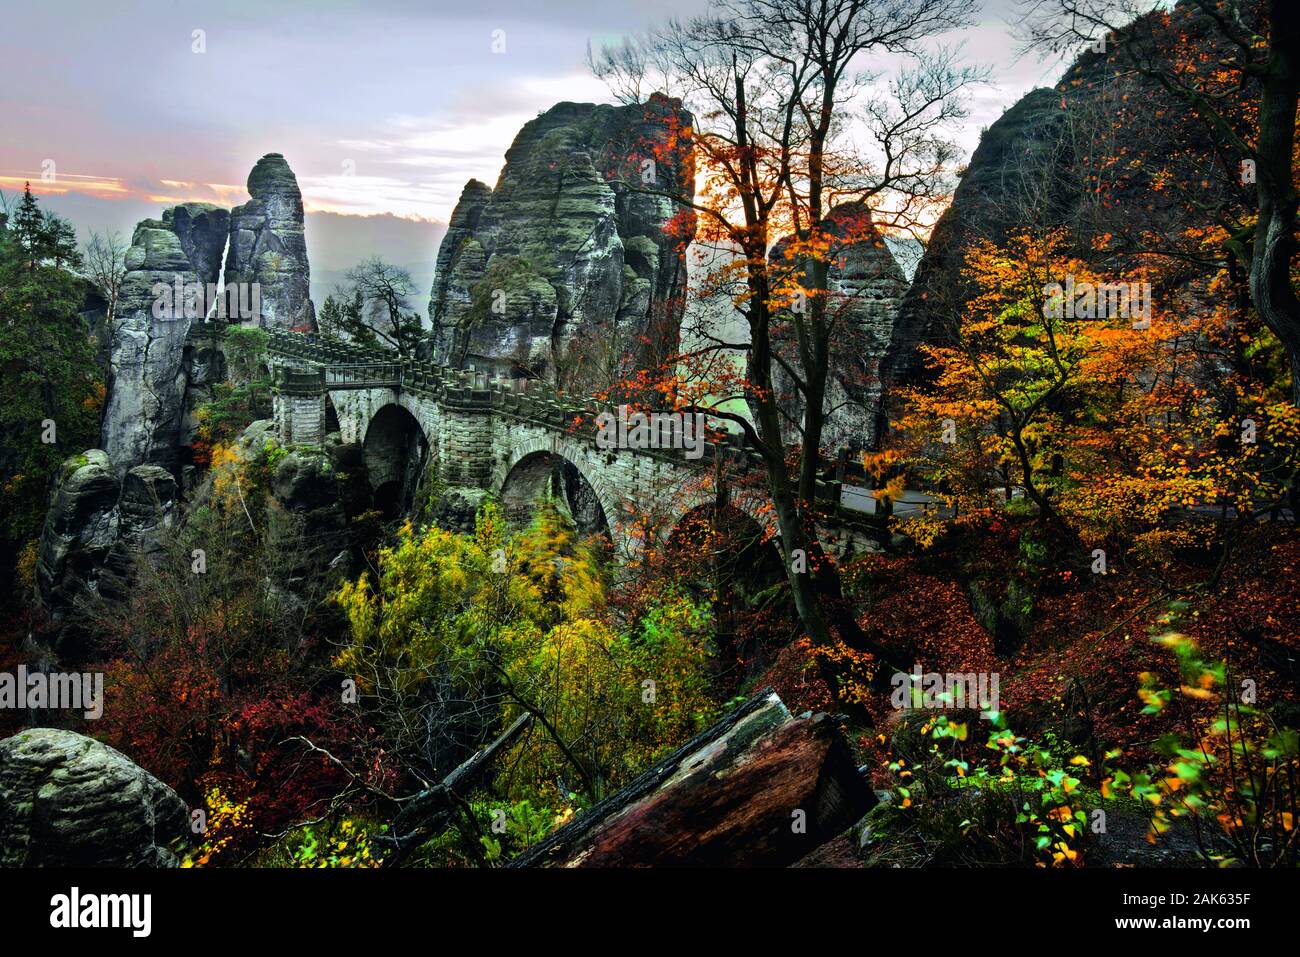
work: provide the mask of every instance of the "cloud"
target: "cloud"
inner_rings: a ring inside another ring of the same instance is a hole
[[[368,215],[389,214],[399,217],[432,222],[437,220],[430,213],[444,205],[448,190],[439,184],[414,182],[400,178],[341,173],[336,175],[300,177],[299,182],[304,194],[304,204],[309,211],[343,213],[364,216]]]
[[[260,156],[273,151],[286,155],[304,193],[315,290],[318,278],[342,272],[373,244],[386,259],[410,267],[422,285],[432,265],[441,231],[467,179],[496,182],[507,150],[523,124],[559,101],[609,101],[608,90],[585,71],[585,47],[641,31],[671,16],[687,16],[705,9],[703,0],[483,0],[454,4],[438,0],[318,0],[308,5],[249,0],[175,0],[171,5],[141,0],[54,0],[5,9],[5,36],[23,38],[0,57],[0,87],[24,92],[8,106],[0,139],[0,188],[10,193],[26,183],[83,231],[113,229],[129,234],[135,222],[180,201],[206,201],[229,207],[247,201],[244,178]],[[1052,81],[1060,65],[1014,57],[1013,0],[989,0],[975,27],[945,39],[965,42],[968,62],[993,65],[993,85],[972,91],[969,120],[952,134],[968,154],[980,132],[1031,87]],[[505,30],[506,53],[492,53],[492,31]],[[193,29],[205,30],[206,53],[195,53],[191,39]],[[40,180],[48,158],[57,162],[54,182]],[[889,66],[879,57],[866,66]]]
[[[75,192],[98,196],[130,195],[130,188],[117,177],[105,177],[86,174],[62,174],[55,172],[50,177],[41,171],[20,171],[13,174],[0,174],[0,189],[22,190],[29,186],[34,195],[58,195]]]
[[[313,208],[362,213],[387,211],[406,216],[445,219],[464,185],[471,177],[494,183],[503,164],[506,149],[526,122],[561,100],[607,101],[610,97],[604,85],[588,75],[526,76],[488,83],[453,99],[445,108],[430,114],[394,114],[376,123],[374,136],[338,141],[340,173],[299,177],[305,198]]]

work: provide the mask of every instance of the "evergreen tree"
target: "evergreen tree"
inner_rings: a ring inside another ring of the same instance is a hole
[[[83,264],[83,259],[77,243],[75,228],[67,219],[46,212],[41,237],[41,253],[47,261],[51,261],[56,268],[74,270],[80,269]]]
[[[69,221],[40,209],[38,202],[32,194],[28,183],[14,216],[11,230],[19,248],[25,252],[28,268],[35,268],[38,264],[50,262],[57,268],[77,269],[82,265],[82,257],[78,250],[75,229]]]
[[[66,222],[45,216],[29,189],[4,229],[0,229],[0,490],[0,574],[9,575],[18,551],[40,533],[51,485],[64,458],[96,445],[103,388],[98,379],[92,340],[79,311],[85,295],[85,282],[63,267],[74,261],[65,244],[73,227]]]
[[[44,223],[43,214],[30,190],[30,184],[26,182],[23,196],[14,215],[11,232],[19,248],[27,254],[29,267],[34,266],[38,260]]]

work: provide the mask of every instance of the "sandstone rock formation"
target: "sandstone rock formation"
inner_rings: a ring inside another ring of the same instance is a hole
[[[179,864],[174,849],[189,836],[188,808],[175,792],[114,749],[85,736],[68,731],[42,728],[23,731],[0,742],[0,867],[170,867]]]
[[[468,251],[472,258],[481,255],[481,246],[474,238],[482,213],[492,196],[491,186],[472,178],[464,187],[451,216],[437,255],[428,315],[443,320],[455,310],[469,306],[468,291],[462,282],[454,294],[457,298],[453,304],[452,275],[463,253]],[[466,260],[460,275],[465,277],[482,268],[482,264]],[[475,245],[464,249],[466,242],[471,242]]]
[[[836,326],[831,345],[830,369],[824,405],[827,416],[822,438],[824,449],[862,449],[874,446],[881,393],[880,365],[888,350],[894,324],[908,284],[888,245],[873,223],[869,208],[864,203],[845,203],[831,211],[823,227],[829,235],[840,238],[828,276],[830,292],[828,314]],[[802,420],[802,402],[793,385],[778,366],[777,381],[784,405],[792,421]],[[785,240],[773,249],[774,258],[781,255]],[[786,442],[800,440],[791,430]]]
[[[328,563],[346,549],[349,543],[347,517],[343,499],[344,489],[340,487],[332,453],[344,454],[340,446],[332,446],[330,450],[295,447],[277,462],[271,479],[271,492],[277,502],[300,523],[303,546],[296,557],[298,568],[305,570]]]
[[[364,467],[358,446],[340,444],[334,435],[322,447],[296,446],[285,449],[271,419],[252,422],[231,446],[238,468],[267,468],[269,472],[269,493],[276,507],[267,511],[268,534],[276,540],[294,542],[287,578],[330,564],[349,546],[348,524],[349,506],[355,515],[369,504],[358,496],[357,485],[364,485]],[[219,469],[209,472],[204,482],[192,492],[189,509],[202,508],[208,503]]]
[[[200,429],[199,407],[215,398],[218,385],[228,381],[229,368],[225,352],[225,323],[218,320],[208,322],[200,326],[191,326],[184,354],[185,391],[178,438],[181,454],[180,477],[184,488],[190,489],[197,469],[183,452],[192,446]]]
[[[1178,129],[1174,117],[1187,117],[1186,103],[1134,69],[1122,51],[1126,44],[1153,51],[1179,43],[1195,42],[1205,62],[1216,62],[1228,53],[1228,42],[1197,4],[1177,3],[1172,20],[1158,13],[1139,18],[1113,36],[1106,52],[1084,49],[1054,88],[1036,89],[1025,95],[984,132],[947,209],[937,224],[899,313],[881,372],[887,388],[924,379],[917,345],[944,339],[973,293],[960,275],[965,255],[979,239],[1003,244],[1009,231],[1067,226],[1080,241],[1099,233],[1136,236],[1147,233],[1169,237],[1204,222],[1205,209],[1229,202],[1220,184],[1206,179],[1204,169],[1224,162],[1202,126]],[[1163,188],[1150,180],[1162,164],[1170,182],[1201,184],[1193,202],[1182,189]],[[1123,258],[1140,250],[1112,243],[1103,269],[1117,269]],[[1135,161],[1112,165],[1112,158],[1132,153]],[[1166,298],[1182,298],[1188,289],[1167,289]],[[1139,162],[1142,155],[1162,158],[1161,164]],[[1141,129],[1140,148],[1135,147],[1134,131]],[[1189,136],[1201,147],[1187,150]]]
[[[120,493],[120,485],[106,453],[100,450],[89,450],[81,456],[74,457],[64,464],[61,478],[53,494],[42,532],[35,575],[38,596],[47,609],[63,608],[69,605],[83,588],[93,587],[117,537],[118,515],[116,508]]]
[[[160,220],[143,220],[137,225],[125,261],[126,272],[121,288],[110,349],[110,375],[100,444],[119,473],[141,463],[151,463],[175,470],[179,450],[186,383],[186,337],[194,318],[186,315],[185,302],[168,293],[162,309],[154,310],[160,297],[154,288],[160,284],[173,291],[178,284],[216,284],[230,219],[228,211],[205,203],[186,203],[166,210]]]
[[[269,329],[316,331],[315,310],[309,296],[309,267],[305,243],[303,202],[296,178],[283,156],[278,153],[269,153],[259,159],[248,176],[247,187],[251,200],[231,211],[229,248],[225,263],[225,284],[258,282],[260,289],[260,317],[257,324]]]
[[[523,127],[506,155],[506,162],[495,190],[473,180],[465,188],[439,252],[429,310],[438,361],[516,374],[544,375],[575,383],[597,383],[613,368],[643,367],[670,353],[677,343],[685,286],[684,242],[693,232],[693,222],[672,199],[654,192],[693,196],[693,165],[684,132],[693,120],[678,102],[656,94],[643,104],[623,106],[560,103]]]
[[[148,555],[157,554],[162,538],[174,519],[178,497],[177,483],[172,474],[158,466],[142,465],[131,469],[124,478],[117,506],[119,526],[118,541],[128,553]]]
[[[177,515],[177,486],[172,474],[158,465],[140,465],[130,469],[120,481],[106,453],[96,448],[66,461],[53,494],[42,532],[35,573],[37,597],[57,621],[82,598],[95,594],[112,594],[121,588],[134,556],[157,554],[162,536]]]
[[[119,474],[141,463],[157,464],[177,474],[182,463],[181,449],[191,442],[195,425],[192,410],[226,374],[219,335],[194,335],[201,316],[236,321],[241,317],[231,310],[258,304],[257,324],[274,329],[315,329],[314,308],[310,299],[302,198],[293,173],[281,155],[271,152],[258,161],[247,178],[251,200],[230,212],[207,203],[186,203],[167,209],[159,220],[148,219],[138,223],[126,259],[126,270],[109,347],[109,382],[100,443]],[[197,310],[190,289],[181,298],[170,292],[158,310],[158,284],[172,290],[196,283],[204,287],[202,306]],[[212,299],[220,279],[225,281],[227,310],[219,313]]]
[[[944,317],[955,316],[964,297],[960,275],[963,260],[972,243],[979,239],[1003,242],[1009,229],[1025,224],[1023,213],[1038,172],[1057,155],[1066,125],[1058,93],[1050,89],[1035,89],[1021,99],[985,131],[954,194],[951,204],[934,228],[928,247],[901,305],[879,374],[889,384],[907,382],[921,373],[918,346],[941,336]],[[1059,218],[1069,201],[1068,190],[1058,189],[1039,209],[1045,219]]]
[[[845,203],[832,211],[824,227],[841,240],[830,270],[830,313],[837,324],[832,343],[831,369],[824,406],[828,414],[823,434],[824,448],[870,448],[875,440],[881,391],[880,364],[887,352],[898,308],[907,290],[907,281],[888,244],[872,222],[870,211],[860,203]],[[740,251],[725,244],[696,242],[688,250],[688,302],[682,328],[682,352],[715,349],[718,342],[747,343],[751,335],[746,320],[733,304],[733,297],[743,291],[735,267]],[[802,420],[802,401],[779,365],[774,372],[783,407],[792,422]],[[784,349],[794,350],[789,328],[778,322],[773,325],[773,340]],[[745,376],[748,353],[729,351],[733,375]],[[772,252],[773,260],[781,258],[789,239],[777,243]],[[783,436],[787,442],[799,441],[796,428],[790,427]]]
[[[176,526],[181,515],[180,490],[174,474],[157,465],[140,465],[129,469],[121,479],[104,451],[93,449],[68,459],[63,465],[43,526],[35,571],[37,598],[57,626],[78,621],[73,612],[93,598],[120,599],[131,580],[137,560],[161,560],[167,534]],[[369,506],[364,479],[365,466],[358,446],[340,444],[336,436],[323,448],[296,447],[279,457],[270,473],[270,492],[275,501],[271,532],[301,543],[293,552],[290,575],[329,564],[349,548],[348,517]],[[235,442],[234,455],[241,465],[266,462],[269,449],[280,447],[271,420],[253,422]],[[209,498],[214,476],[210,472],[203,484],[191,491],[190,508],[202,508]],[[63,628],[58,634],[59,648],[76,657],[76,635]]]

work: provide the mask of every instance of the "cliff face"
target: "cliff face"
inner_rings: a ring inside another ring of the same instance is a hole
[[[252,200],[230,212],[207,203],[186,203],[167,209],[159,220],[141,220],[134,232],[109,349],[109,382],[100,444],[119,474],[141,463],[157,464],[173,472],[178,470],[181,448],[189,443],[193,429],[192,408],[224,374],[224,359],[214,342],[186,340],[199,314],[240,320],[235,310],[258,303],[259,314],[242,318],[271,329],[315,329],[314,307],[308,295],[309,273],[303,229],[303,205],[294,174],[280,154],[262,156],[249,175],[248,187]],[[193,283],[204,286],[204,301],[197,311],[171,294],[158,309],[157,284],[173,289]],[[225,281],[227,312],[219,313],[210,295],[221,278]]]
[[[156,465],[135,465],[120,479],[103,450],[89,450],[66,461],[52,497],[41,536],[35,575],[37,597],[57,622],[82,600],[92,596],[107,597],[119,595],[125,586],[134,556],[153,556],[160,550],[162,537],[177,517],[177,485],[171,473]]]
[[[946,210],[938,223],[900,310],[881,371],[887,387],[925,380],[917,349],[921,343],[944,340],[974,292],[960,277],[964,258],[977,240],[1003,244],[1009,231],[1068,227],[1080,254],[1105,271],[1136,265],[1154,235],[1174,244],[1184,230],[1205,225],[1208,209],[1253,202],[1210,173],[1235,151],[1216,147],[1211,129],[1188,110],[1186,103],[1152,78],[1136,73],[1123,50],[1130,49],[1158,64],[1164,59],[1216,63],[1229,53],[1228,42],[1197,5],[1180,1],[1167,16],[1158,12],[1139,18],[1109,38],[1104,51],[1084,49],[1054,88],[1030,91],[986,130]],[[1200,296],[1194,266],[1154,292],[1168,301]],[[1094,255],[1091,240],[1105,236],[1105,253]],[[1187,261],[1201,258],[1197,248]]]
[[[837,326],[831,345],[831,359],[824,406],[827,416],[821,444],[825,449],[863,449],[874,445],[881,393],[880,365],[890,343],[899,306],[909,286],[900,267],[871,219],[870,210],[862,203],[848,203],[831,210],[826,231],[840,238],[841,244],[828,276],[831,297],[827,307]],[[792,418],[802,416],[801,403],[794,401],[792,385],[783,390],[793,398],[785,404]]]
[[[516,373],[521,371],[589,384],[632,367],[643,367],[670,353],[677,343],[685,286],[684,242],[693,234],[693,223],[671,199],[641,189],[693,197],[693,169],[686,137],[692,119],[677,102],[655,95],[645,104],[624,106],[560,103],[523,127],[506,155],[506,162],[495,190],[473,180],[465,188],[439,252],[429,308],[435,351],[440,361]]]
[[[847,203],[833,209],[822,228],[837,239],[829,272],[828,318],[835,323],[824,406],[826,414],[821,445],[828,450],[868,448],[874,441],[881,391],[880,364],[888,348],[899,305],[908,288],[906,277],[864,204]],[[733,297],[742,293],[737,264],[741,252],[726,244],[697,242],[687,251],[690,275],[688,304],[682,330],[682,352],[712,350],[718,342],[747,343],[751,337],[747,321],[733,304]],[[778,399],[787,418],[783,423],[783,440],[791,444],[802,441],[795,423],[802,422],[805,407],[792,381],[779,364],[773,370]],[[799,367],[792,328],[778,319],[772,327],[772,341],[791,364]],[[726,351],[726,375],[745,376],[748,352]],[[775,244],[770,255],[774,262],[782,259],[790,242],[788,237]],[[727,410],[745,413],[745,408],[736,401]]]
[[[185,477],[182,449],[192,441],[195,408],[226,375],[220,336],[194,332],[205,317],[214,325],[242,320],[275,329],[315,329],[303,226],[303,203],[294,175],[280,153],[261,158],[248,177],[250,201],[231,212],[206,203],[183,203],[137,225],[128,251],[114,326],[108,332],[108,385],[99,448],[69,460],[54,492],[42,535],[36,574],[38,596],[57,620],[85,594],[110,592],[126,581],[134,555],[153,553],[163,530],[172,523],[180,499],[177,477]],[[224,313],[213,297],[224,278]],[[242,316],[234,311],[257,303],[258,313]]]
[[[448,223],[448,227],[438,251],[428,313],[436,328],[439,320],[469,307],[468,288],[463,278],[482,273],[481,245],[474,239],[482,213],[492,196],[491,186],[472,178],[464,188]],[[454,294],[452,282],[453,272],[462,279],[456,284]],[[461,262],[463,254],[469,254],[470,258]],[[473,242],[474,246],[466,247],[466,242]],[[462,267],[456,272],[458,263]]]
[[[952,203],[936,225],[912,283],[903,299],[879,371],[887,385],[912,381],[921,374],[918,345],[943,337],[943,321],[960,314],[960,305],[968,292],[962,289],[960,271],[967,252],[976,240],[1005,241],[1008,229],[1026,225],[1025,212],[1040,180],[1036,173],[1056,163],[1067,126],[1059,92],[1048,88],[1033,90],[1002,115],[983,135],[953,196]],[[1044,221],[1062,221],[1076,198],[1067,178],[1053,176],[1039,211]]]
[[[282,330],[316,331],[314,306],[309,297],[310,274],[304,235],[304,207],[296,178],[282,154],[270,153],[260,159],[249,174],[247,185],[251,200],[231,211],[229,248],[225,265],[225,284],[257,282],[260,288],[260,316],[257,324],[269,329]]]
[[[173,469],[177,466],[186,383],[184,345],[193,317],[187,315],[183,302],[170,301],[155,311],[157,283],[174,290],[177,283],[216,284],[230,220],[228,211],[205,203],[188,203],[166,210],[160,220],[144,220],[137,225],[125,261],[125,270],[110,347],[110,374],[100,445],[119,472],[145,462]]]

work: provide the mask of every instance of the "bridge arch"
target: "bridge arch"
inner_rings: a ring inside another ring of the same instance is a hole
[[[731,513],[738,513],[772,541],[776,541],[777,534],[775,516],[769,507],[766,487],[751,489],[732,486],[726,489],[726,501],[717,517],[730,516],[737,521],[739,518]],[[712,484],[698,483],[692,485],[687,493],[675,501],[676,522],[666,531],[669,539],[679,531],[684,523],[692,516],[710,512],[719,508],[717,492]]]
[[[541,496],[560,490],[580,532],[584,534],[606,534],[617,550],[623,546],[620,502],[591,459],[590,450],[580,443],[549,436],[520,443],[512,449],[509,457],[499,462],[490,486],[500,495],[509,519],[522,525],[526,515]]]
[[[761,595],[786,579],[778,541],[768,534],[759,520],[741,508],[725,503],[705,502],[686,511],[667,535],[663,544],[664,553],[682,586],[697,600],[710,600],[715,624],[715,638],[724,660],[760,660],[763,653],[760,637],[746,623],[746,618],[761,606]]]
[[[325,415],[323,431],[325,435],[341,432],[341,424],[337,408],[330,393],[326,392],[324,397],[325,403]]]
[[[668,532],[665,545],[671,550],[683,548],[693,543],[707,547],[708,543],[699,541],[700,536],[706,536],[718,544],[725,544],[728,554],[758,553],[766,548],[776,548],[776,540],[768,534],[764,524],[744,509],[733,504],[710,501],[697,503],[687,509]]]
[[[664,550],[707,568],[715,586],[723,579],[736,582],[742,595],[747,598],[784,578],[783,560],[778,539],[760,518],[733,504],[711,501],[698,504],[686,510],[661,541]]]
[[[388,519],[394,519],[409,511],[415,500],[415,494],[429,456],[429,442],[416,417],[401,405],[390,403],[381,407],[367,422],[363,445],[363,460],[366,466],[375,506]]]

